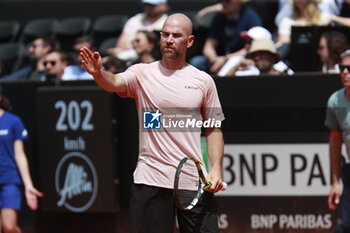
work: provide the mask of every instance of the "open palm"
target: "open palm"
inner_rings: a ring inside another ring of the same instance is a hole
[[[102,67],[102,59],[99,53],[97,52],[92,53],[88,48],[84,47],[80,50],[80,55],[82,58],[82,63],[87,72],[94,76],[100,72]]]

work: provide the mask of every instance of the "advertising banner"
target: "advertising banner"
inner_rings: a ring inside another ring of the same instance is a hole
[[[38,141],[40,168],[40,186],[45,195],[42,206],[43,211],[72,212],[114,212],[117,207],[117,196],[115,171],[116,159],[114,131],[116,122],[113,118],[112,109],[113,95],[103,91],[97,87],[64,87],[54,88],[39,88],[37,93],[38,111]]]

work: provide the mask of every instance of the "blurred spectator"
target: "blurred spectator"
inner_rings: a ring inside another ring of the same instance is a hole
[[[193,57],[189,63],[203,71],[210,71],[210,73],[217,74],[222,67],[231,56],[238,55],[242,55],[244,52],[244,40],[240,36],[240,32],[245,31],[255,26],[261,26],[262,22],[260,16],[252,9],[241,5],[241,0],[220,0],[223,7],[222,13],[218,13],[213,20],[210,28],[208,37],[205,42],[203,50],[203,56],[199,56]]]
[[[272,35],[271,34],[268,30],[263,27],[259,26],[254,26],[256,27],[253,27],[247,31],[243,32],[241,32],[241,36],[245,41],[244,51],[243,51],[242,55],[231,56],[218,73],[218,76],[227,76],[228,72],[234,67],[242,60],[244,59],[248,52],[251,46],[252,41],[254,40],[263,39],[267,39],[271,40],[272,39]],[[279,63],[275,64],[275,65],[278,71],[281,67],[282,68],[281,72],[288,68],[281,60]]]
[[[281,55],[277,51],[275,47],[274,42],[270,39],[261,39],[257,40],[253,40],[252,44],[250,48],[249,52],[246,57],[247,59],[242,60],[234,67],[229,71],[228,75],[244,76],[249,75],[258,75],[262,74],[277,75],[281,74],[281,72],[275,69],[273,65],[281,60]]]
[[[68,63],[67,57],[65,53],[59,50],[53,50],[44,57],[43,64],[45,68],[45,75],[43,79],[41,79],[41,81],[58,80],[62,80],[63,75],[66,67],[67,67]]]
[[[331,15],[325,12],[318,9],[317,3],[313,0],[293,0],[293,9],[291,17],[284,17],[281,22],[278,26],[278,42],[282,44],[289,44],[291,41],[291,30],[292,26],[325,26],[330,24],[331,20]]]
[[[150,63],[154,61],[159,58],[158,38],[156,34],[154,32],[144,31],[139,31],[136,35],[134,40],[133,41],[132,45],[138,56],[138,59],[132,64],[141,63]]]
[[[197,12],[195,19],[198,20],[202,17],[208,13],[215,12],[222,12],[223,8],[223,6],[220,1],[219,3],[218,3],[205,7]]]
[[[115,74],[118,73],[125,71],[127,67],[126,64],[126,62],[114,56],[107,56],[102,59],[102,64],[105,70],[107,70]]]
[[[81,48],[86,47],[93,51],[97,50],[94,46],[94,43],[92,37],[88,36],[82,36],[78,38],[77,39],[73,47],[74,52],[74,56],[73,61],[76,64],[69,65],[65,68],[64,73],[62,80],[93,80],[93,76],[92,76],[88,73],[86,71],[81,63],[82,59],[80,55],[80,50]]]
[[[144,12],[137,14],[129,19],[126,23],[122,32],[118,40],[115,48],[108,49],[107,52],[112,55],[117,55],[120,59],[127,60],[137,59],[137,54],[132,48],[132,42],[134,39],[136,34],[139,30],[154,31],[161,31],[164,22],[167,17],[166,13],[168,10],[167,0],[141,0],[144,5]]]
[[[43,60],[44,56],[56,47],[56,43],[54,39],[50,37],[44,36],[46,37],[39,37],[33,40],[29,48],[29,52],[31,57],[31,64],[24,67],[11,74],[6,75],[2,77],[2,80],[28,80],[26,79],[35,80],[41,80],[44,76],[44,71]]]
[[[336,31],[327,31],[321,35],[318,48],[317,53],[320,57],[320,59],[322,64],[321,71],[325,73],[340,73],[339,67],[336,65],[341,62],[341,58],[340,55],[349,48],[349,45],[343,33]]]
[[[341,11],[342,5],[345,1],[341,0],[324,0],[316,2],[317,5],[319,10],[324,11],[332,15],[339,15],[344,16],[346,15],[341,15]],[[277,27],[279,26],[281,22],[284,17],[292,17],[293,11],[293,0],[279,0],[279,10],[275,17],[275,23]],[[350,0],[345,0],[348,1]]]
[[[291,30],[292,26],[327,26],[333,21],[340,24],[345,26],[350,27],[350,18],[342,17],[330,14],[324,11],[320,11],[317,6],[316,0],[294,0],[293,5],[293,10],[292,17],[284,17],[278,27],[278,43],[283,44],[289,44],[291,41]]]

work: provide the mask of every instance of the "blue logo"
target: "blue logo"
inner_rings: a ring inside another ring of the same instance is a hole
[[[158,109],[155,113],[155,111],[145,111],[143,114],[143,128],[146,129],[160,129],[161,127],[161,114]]]

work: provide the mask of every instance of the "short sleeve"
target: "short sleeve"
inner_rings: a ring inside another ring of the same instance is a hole
[[[281,35],[291,35],[291,29],[293,25],[293,20],[288,17],[284,17],[281,21],[280,25],[278,27],[278,34]]]
[[[19,118],[17,118],[13,127],[13,132],[14,140],[26,140],[28,137],[28,133],[24,126],[22,122]]]
[[[335,130],[341,130],[341,128],[338,122],[338,119],[337,114],[345,114],[345,108],[344,111],[340,108],[335,107],[336,96],[334,95],[332,95],[328,100],[326,113],[325,124],[328,128]]]
[[[204,99],[202,111],[202,113],[204,120],[213,119],[217,120],[222,121],[225,119],[221,105],[218,95],[217,91],[216,86],[211,76],[208,80],[208,84],[206,93]]]
[[[136,98],[137,84],[137,77],[135,72],[132,67],[130,67],[124,72],[117,74],[119,75],[123,78],[126,83],[126,93],[117,93],[119,96],[124,97]]]

